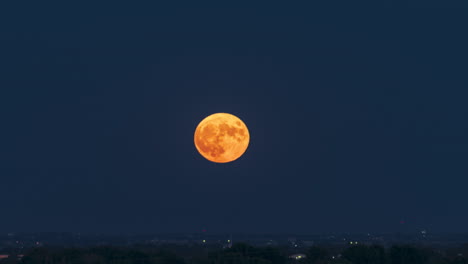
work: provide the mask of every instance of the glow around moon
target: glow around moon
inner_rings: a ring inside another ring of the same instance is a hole
[[[225,163],[233,161],[237,159],[244,154],[249,144],[250,136],[247,127],[242,120],[235,116],[227,113],[216,113],[207,117],[200,122],[195,131],[194,138],[194,142],[197,149],[200,154],[207,159],[213,162],[220,163]]]

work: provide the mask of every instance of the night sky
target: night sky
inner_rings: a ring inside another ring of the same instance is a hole
[[[129,4],[125,5],[43,5],[2,7],[0,24],[0,232],[59,231],[93,233],[199,232],[203,229],[215,233],[292,233],[307,234],[337,232],[468,232],[468,46],[466,9],[432,9],[408,7],[434,7],[434,1],[408,1],[397,6],[385,0],[381,9],[368,10],[348,4],[341,7],[267,4],[205,6],[197,2],[170,6]],[[240,117],[248,126],[251,137],[249,148],[239,160],[225,165],[208,162],[197,152],[193,142],[194,129],[204,117],[217,112],[227,112]],[[455,0],[445,4],[451,7],[464,4]]]

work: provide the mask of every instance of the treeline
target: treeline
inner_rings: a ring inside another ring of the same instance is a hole
[[[307,252],[307,258],[303,263],[316,264],[468,264],[468,261],[464,255],[460,253],[460,249],[442,250],[437,250],[429,248],[420,247],[405,245],[395,245],[388,249],[381,246],[375,245],[370,246],[364,245],[355,245],[342,250],[341,253],[333,255],[326,249],[318,247],[312,247]]]
[[[5,260],[0,260],[0,264],[8,263],[21,264],[157,264],[468,264],[465,254],[468,247],[444,250],[402,245],[386,248],[376,245],[357,245],[344,248],[324,247],[313,247],[300,251],[296,249],[272,247],[254,247],[240,242],[227,249],[188,246],[170,247],[152,247],[148,246],[114,247],[70,248],[36,248],[29,251],[19,260],[12,258]]]

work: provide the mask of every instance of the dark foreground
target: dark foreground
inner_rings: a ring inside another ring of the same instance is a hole
[[[206,245],[162,245],[156,246],[140,245],[121,247],[100,246],[94,247],[65,248],[53,247],[41,247],[26,249],[20,254],[14,250],[0,255],[0,264],[14,263],[35,264],[105,264],[150,264],[154,263],[161,264],[301,264],[339,264],[420,264],[424,263],[433,264],[459,264],[468,263],[468,245],[449,248],[433,248],[411,245],[395,245],[387,248],[377,245],[352,245],[344,247],[328,246],[316,246],[299,249],[294,249],[286,247],[255,247],[241,242],[225,248],[213,247]]]

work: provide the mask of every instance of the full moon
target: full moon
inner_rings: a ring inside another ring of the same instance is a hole
[[[227,113],[216,113],[207,117],[200,122],[195,131],[194,138],[195,145],[199,153],[205,158],[213,162],[220,163],[225,163],[233,161],[239,158],[246,150],[249,144],[250,136],[247,127],[242,120],[235,116]]]

